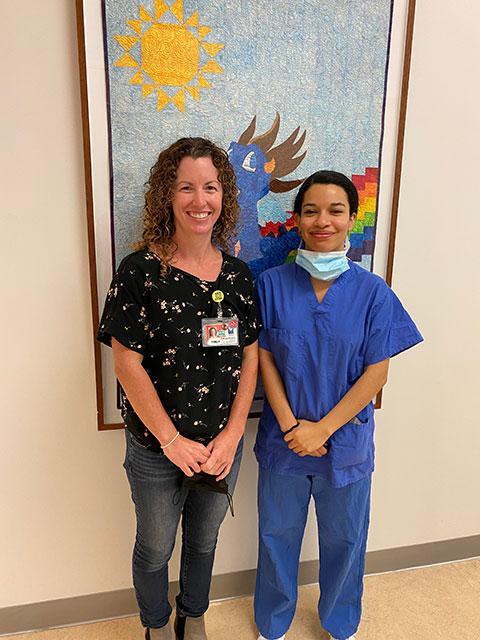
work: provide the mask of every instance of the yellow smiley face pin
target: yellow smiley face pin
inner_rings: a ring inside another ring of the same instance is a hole
[[[222,291],[220,290],[215,290],[212,294],[212,298],[214,302],[219,303],[221,303],[224,299],[224,295]]]

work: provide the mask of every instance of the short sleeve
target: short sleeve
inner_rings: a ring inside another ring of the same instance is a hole
[[[268,319],[268,311],[269,305],[268,305],[265,282],[265,275],[261,274],[257,279],[256,284],[256,297],[260,318],[260,330],[258,338],[260,347],[265,350],[271,351],[270,341],[268,335],[269,324]]]
[[[259,323],[256,304],[255,301],[253,281],[249,271],[247,275],[248,283],[248,291],[247,302],[248,308],[245,319],[245,346],[249,346],[257,341],[259,332]]]
[[[392,357],[406,350],[423,341],[422,337],[416,326],[396,295],[390,288],[386,287],[385,295],[373,304],[368,320],[364,362],[366,366],[377,363]]]
[[[120,265],[118,270],[114,276],[107,294],[104,308],[97,336],[98,341],[110,346],[112,337],[129,349],[144,355],[148,333],[148,320],[145,302],[145,278],[139,267],[131,263],[127,258]]]

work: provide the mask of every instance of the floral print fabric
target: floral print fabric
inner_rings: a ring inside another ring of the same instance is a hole
[[[247,266],[241,261],[224,253],[221,271],[215,282],[205,281],[174,267],[163,277],[160,273],[160,262],[155,254],[147,250],[141,250],[126,257],[121,263],[108,291],[98,334],[99,341],[111,346],[111,336],[128,348],[143,355],[142,364],[151,379],[165,409],[182,435],[197,440],[209,440],[225,426],[238,386],[240,375],[243,348],[255,342],[258,336],[258,322],[253,296],[253,281]],[[201,319],[217,317],[218,306],[212,299],[212,293],[217,290],[223,291],[224,298],[221,304],[223,316],[239,318],[239,347],[202,347],[201,334]],[[143,424],[122,392],[122,413],[128,427],[144,445],[159,450],[159,443]]]

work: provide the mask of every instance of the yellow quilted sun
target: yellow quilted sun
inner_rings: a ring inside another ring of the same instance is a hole
[[[176,0],[169,6],[162,0],[154,0],[154,10],[150,13],[140,4],[138,19],[127,19],[128,25],[136,35],[116,35],[115,39],[125,52],[114,64],[118,67],[129,67],[136,70],[129,83],[141,86],[142,97],[146,98],[156,91],[158,112],[172,103],[182,113],[185,109],[185,96],[187,91],[197,102],[200,97],[200,89],[208,89],[212,86],[204,74],[220,74],[224,71],[214,58],[224,48],[223,44],[203,41],[212,29],[200,23],[198,11],[194,12],[188,19],[184,20],[183,0]],[[201,49],[209,56],[207,60],[202,62]],[[176,87],[180,90],[167,92],[163,89]]]

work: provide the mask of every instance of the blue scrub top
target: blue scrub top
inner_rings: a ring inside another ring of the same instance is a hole
[[[349,268],[333,282],[321,303],[317,300],[308,272],[295,263],[285,264],[262,273],[257,281],[258,302],[263,326],[259,338],[260,347],[271,352],[283,382],[292,411],[297,418],[318,421],[334,407],[362,375],[366,367],[392,357],[422,341],[422,336],[396,296],[382,278],[349,261]],[[322,476],[335,487],[341,487],[361,479],[373,471],[374,463],[374,415],[373,402],[364,408],[353,420],[336,431],[329,440],[330,448],[328,454],[320,458],[310,456],[300,457],[289,449],[267,399],[265,399],[255,446],[256,457],[262,467],[280,473]]]

